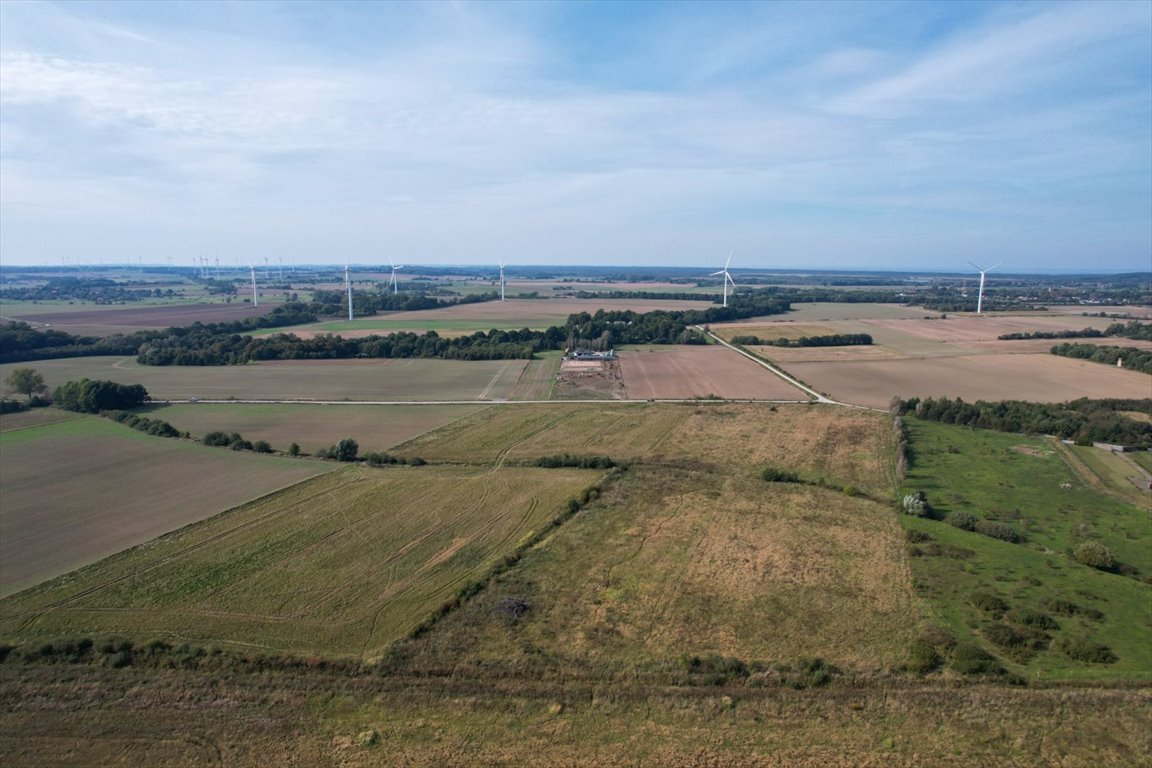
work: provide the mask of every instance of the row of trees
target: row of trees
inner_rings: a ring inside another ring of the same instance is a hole
[[[813,337],[801,337],[797,339],[790,339],[782,337],[775,339],[763,339],[754,335],[735,336],[731,339],[731,343],[739,345],[790,347],[818,347],[864,345],[870,345],[874,342],[871,334],[836,334]]]
[[[1152,399],[1133,400],[1127,399],[1090,400],[1085,398],[1061,404],[1048,404],[1019,401],[1005,401],[965,403],[961,398],[912,398],[904,400],[898,398],[893,401],[893,409],[898,414],[911,414],[926,420],[1005,432],[1052,435],[1084,444],[1100,442],[1152,448],[1152,424],[1129,418],[1124,412],[1152,412]]]
[[[1136,340],[1152,340],[1152,323],[1144,323],[1137,321],[1131,321],[1127,323],[1114,323],[1103,330],[1092,328],[1085,328],[1078,330],[1044,331],[1010,333],[998,336],[998,340],[1060,339],[1071,338],[1091,338],[1118,337]]]
[[[150,398],[145,388],[139,384],[126,385],[104,380],[90,380],[85,378],[78,381],[71,381],[57,387],[53,394],[53,400],[56,406],[67,410],[85,413],[97,413],[135,408],[147,402]]]
[[[1066,343],[1053,346],[1050,353],[1056,355],[1088,360],[1109,365],[1116,365],[1121,359],[1124,368],[1152,374],[1152,352],[1129,347],[1109,346],[1100,346],[1093,344],[1078,344]]]

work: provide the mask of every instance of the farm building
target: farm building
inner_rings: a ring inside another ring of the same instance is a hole
[[[579,349],[565,351],[565,359],[591,361],[608,361],[617,359],[617,355],[614,350],[608,350],[604,351],[583,349]]]

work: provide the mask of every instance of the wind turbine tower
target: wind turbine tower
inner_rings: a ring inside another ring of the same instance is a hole
[[[505,285],[504,266],[501,259],[499,262],[500,288],[500,297],[502,302],[505,301]]]
[[[728,288],[730,284],[734,289],[735,284],[728,271],[732,256],[732,253],[730,252],[724,268],[720,271],[711,274],[710,276],[723,275],[723,306],[727,308],[728,292]]]
[[[252,297],[253,307],[258,307],[258,299],[256,278],[254,265],[250,264],[252,292]]]
[[[393,289],[394,296],[398,291],[398,284],[397,273],[399,270],[404,268],[403,265],[395,265],[390,256],[391,274],[390,283]]]
[[[972,266],[976,268],[980,275],[980,279],[978,291],[978,298],[977,313],[978,315],[982,314],[982,303],[985,284],[985,279],[986,273],[1001,265],[999,263],[987,268],[982,268],[972,262],[969,262]]]
[[[345,271],[345,280],[348,305],[348,319],[351,323],[353,319],[353,299],[352,288],[350,280],[349,264],[346,260]]]

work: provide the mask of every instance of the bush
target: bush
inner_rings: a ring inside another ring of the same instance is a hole
[[[1101,543],[1092,541],[1082,543],[1076,547],[1073,553],[1073,558],[1078,562],[1098,569],[1107,570],[1115,566],[1114,556],[1110,549]]]
[[[934,541],[934,538],[929,533],[918,530],[908,530],[906,533],[906,538],[909,543],[921,543]]]
[[[1054,647],[1069,658],[1079,662],[1109,664],[1115,662],[1118,658],[1108,646],[1094,642],[1084,638],[1076,638],[1062,637],[1055,642]]]
[[[294,442],[289,445],[288,451],[288,456],[298,456],[300,453],[300,446]]]
[[[996,658],[982,647],[973,643],[960,643],[953,649],[950,667],[956,672],[966,675],[1002,675],[1005,671]]]
[[[950,513],[945,520],[948,524],[963,530],[969,531],[973,531],[978,521],[976,517],[972,513],[962,510],[957,510]]]
[[[206,434],[202,440],[202,444],[210,446],[228,446],[232,441],[230,436],[225,433],[216,431]]]
[[[798,483],[803,482],[797,473],[772,467],[767,467],[762,471],[761,476],[763,480],[769,482]]]
[[[972,605],[981,610],[997,617],[1001,616],[1008,610],[1009,606],[1003,599],[996,595],[988,593],[979,592],[971,595],[969,601]]]
[[[341,440],[329,450],[330,457],[343,462],[350,462],[356,460],[359,447],[357,441],[351,438],[346,438]]]
[[[917,674],[925,674],[936,670],[942,665],[943,659],[933,645],[923,639],[918,639],[911,645],[909,659],[904,666],[907,671]]]
[[[975,532],[997,539],[1012,543],[1019,543],[1023,538],[1015,528],[1008,524],[999,521],[991,520],[977,520],[974,526]]]
[[[932,509],[926,498],[926,494],[922,491],[918,491],[904,496],[902,502],[902,510],[907,514],[919,517],[930,517],[932,513]]]
[[[272,453],[273,450],[269,443],[263,440],[257,440],[252,443],[252,450],[258,453]]]
[[[1088,619],[1099,621],[1104,619],[1104,613],[1094,608],[1089,608],[1081,606],[1071,601],[1060,599],[1051,599],[1044,604],[1049,610],[1058,615],[1072,617],[1078,615]]]
[[[1015,622],[1024,626],[1039,630],[1059,630],[1060,626],[1058,622],[1050,616],[1040,611],[1032,609],[1023,609],[1015,612],[1011,618]]]

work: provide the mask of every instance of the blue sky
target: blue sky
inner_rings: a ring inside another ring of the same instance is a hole
[[[0,259],[9,264],[115,261],[188,264],[200,256],[244,263],[270,257],[301,262],[443,264],[720,265],[731,250],[735,267],[963,270],[969,261],[1003,264],[1004,271],[1152,271],[1152,2],[1090,2],[512,3],[0,2]]]

